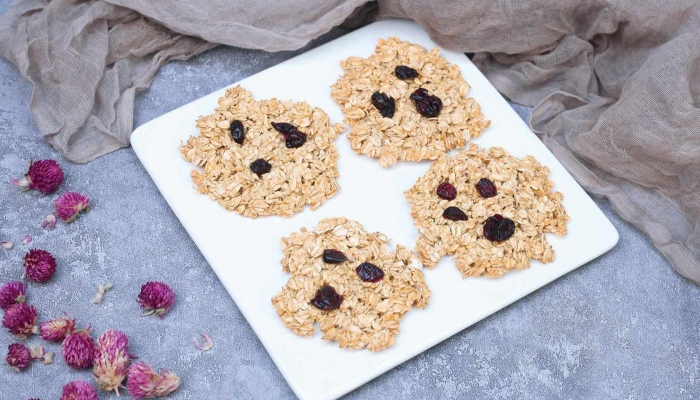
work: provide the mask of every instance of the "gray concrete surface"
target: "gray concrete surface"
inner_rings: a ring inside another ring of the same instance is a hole
[[[123,330],[130,336],[133,353],[155,366],[172,369],[182,376],[182,387],[171,399],[286,399],[295,397],[237,308],[186,233],[131,150],[123,149],[86,165],[70,165],[40,138],[29,110],[30,87],[4,59],[0,69],[0,240],[13,240],[17,247],[7,252],[0,250],[0,283],[22,276],[21,258],[28,247],[19,244],[26,233],[35,237],[32,245],[54,252],[60,269],[49,283],[29,285],[29,302],[37,306],[42,320],[57,316],[64,310],[76,318],[80,326],[91,325],[96,335],[111,327]],[[621,242],[612,251],[402,365],[346,396],[350,399],[448,399],[573,398],[600,399],[645,398],[688,399],[700,397],[700,289],[677,275],[644,236],[616,216],[606,201],[596,201],[620,232]],[[140,95],[136,107],[136,126],[242,78],[280,62],[300,52],[269,53],[220,47],[188,62],[171,63],[162,69],[150,90]],[[28,158],[58,158],[67,174],[63,188],[84,192],[93,198],[93,210],[73,224],[50,231],[40,229],[41,220],[51,209],[51,196],[23,193],[5,181],[24,172]],[[71,371],[58,355],[52,365],[35,364],[20,374],[0,364],[0,400],[16,400],[34,397],[57,400],[62,386],[72,379],[91,379],[88,371]],[[171,283],[177,294],[177,304],[165,319],[141,318],[135,299],[141,284],[151,279]],[[216,348],[203,354],[193,348],[191,336],[204,328],[212,334]],[[99,283],[113,282],[116,286],[101,305],[89,304]],[[1,354],[14,339],[5,331],[0,332]],[[336,30],[315,44],[344,33]],[[45,344],[35,336],[27,344]],[[102,392],[101,399],[117,398]],[[49,350],[58,351],[57,345],[46,345]],[[524,116],[529,110],[515,107]]]

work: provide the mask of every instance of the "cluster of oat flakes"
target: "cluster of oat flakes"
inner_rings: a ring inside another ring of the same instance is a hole
[[[313,231],[303,230],[282,239],[284,257],[282,261],[283,271],[292,275],[282,291],[272,299],[278,314],[287,327],[299,336],[312,336],[315,329],[313,324],[318,322],[324,339],[338,342],[341,347],[378,351],[393,345],[399,330],[399,323],[404,314],[414,307],[424,308],[428,303],[431,294],[426,284],[419,264],[410,250],[400,245],[396,245],[396,252],[391,251],[388,238],[382,233],[367,233],[360,223],[340,217],[322,220]],[[318,297],[320,289],[331,286],[341,299],[336,308],[325,311],[312,304],[312,300]],[[359,275],[358,268],[364,263],[370,263],[383,271],[382,278],[375,282],[365,281]],[[323,250],[338,250],[348,259],[337,264],[324,262]]]
[[[386,40],[381,38],[374,53],[367,58],[352,57],[340,62],[345,73],[331,88],[331,96],[340,106],[351,129],[348,137],[353,151],[378,159],[381,166],[388,167],[400,160],[414,161],[433,160],[451,149],[464,147],[469,138],[478,136],[491,122],[484,119],[480,106],[474,99],[465,97],[470,87],[463,78],[458,66],[451,64],[439,55],[438,48],[428,51],[418,45],[392,37]],[[418,88],[427,89],[429,93],[440,98],[442,102],[442,110],[436,118],[427,118],[419,113],[410,95]],[[395,111],[391,118],[385,117],[372,104],[371,97],[377,90],[395,99]],[[396,66],[407,66],[417,71],[418,75],[412,79],[400,79],[395,72]]]

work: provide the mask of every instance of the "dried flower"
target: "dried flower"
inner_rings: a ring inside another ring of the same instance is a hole
[[[203,351],[207,351],[212,349],[213,347],[213,342],[211,338],[208,333],[209,332],[203,331],[202,334],[205,340],[205,344],[200,344],[195,335],[193,338],[196,348]]]
[[[70,382],[63,387],[62,395],[59,400],[99,400],[97,392],[94,388],[89,382],[83,381],[74,381]]]
[[[55,213],[48,214],[44,220],[41,225],[42,228],[46,228],[51,229],[55,228],[57,220],[55,215]]]
[[[9,332],[21,339],[25,339],[32,333],[37,333],[37,311],[35,307],[24,303],[19,303],[12,306],[6,310],[1,324],[10,331]]]
[[[92,365],[95,352],[95,345],[93,339],[90,335],[90,328],[86,329],[79,329],[67,335],[62,344],[62,353],[67,365],[77,369],[88,368]]]
[[[40,334],[43,339],[52,342],[57,342],[63,340],[64,338],[75,330],[75,320],[70,318],[67,313],[64,312],[64,316],[53,320],[42,322],[39,327]]]
[[[131,365],[129,372],[127,383],[127,388],[129,393],[133,398],[138,399],[161,397],[165,396],[177,390],[180,384],[180,378],[174,373],[170,371],[161,369],[158,373],[149,365],[144,362],[136,362]]]
[[[16,371],[19,372],[27,368],[31,361],[30,351],[22,344],[16,343],[8,345],[8,353],[5,360],[7,364]]]
[[[91,301],[94,304],[99,304],[103,301],[103,297],[106,292],[112,289],[113,285],[112,283],[107,283],[109,284],[102,285],[98,285],[98,291]]]
[[[114,390],[119,396],[119,389],[128,372],[128,365],[132,356],[129,355],[129,348],[127,336],[123,332],[116,330],[108,330],[99,337],[94,359],[93,364],[93,376],[97,382],[97,387],[108,392]]]
[[[9,308],[13,305],[19,303],[23,303],[26,299],[26,289],[23,283],[19,281],[8,281],[0,287],[0,309],[5,310]]]
[[[13,242],[9,241],[2,241],[1,243],[0,241],[0,245],[3,249],[8,250],[12,249],[13,245]]]
[[[54,353],[52,352],[46,353],[42,346],[33,346],[33,345],[29,347],[30,357],[34,360],[41,359],[44,364],[51,364],[53,360]]]
[[[24,257],[24,261],[25,275],[27,278],[37,282],[44,282],[51,278],[56,269],[56,260],[48,251],[37,249],[31,249]]]
[[[26,235],[23,240],[22,243],[22,245],[26,245],[32,241],[32,237],[30,235]]]
[[[144,316],[152,314],[158,315],[162,318],[173,306],[175,298],[175,294],[169,285],[161,282],[148,282],[141,287],[141,291],[138,297],[137,301],[145,311]]]
[[[65,222],[68,223],[72,222],[82,211],[89,211],[89,204],[90,200],[87,196],[74,192],[66,192],[58,197],[54,202],[56,207],[56,215]]]
[[[46,194],[52,193],[58,189],[64,178],[64,174],[61,168],[57,162],[51,159],[35,161],[31,160],[28,171],[22,180],[11,179],[12,183],[18,186],[27,188],[24,190],[34,189]]]

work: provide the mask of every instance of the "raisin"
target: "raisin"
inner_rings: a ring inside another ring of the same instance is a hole
[[[298,128],[291,124],[283,122],[279,123],[273,122],[271,124],[277,131],[281,133],[284,140],[287,148],[296,148],[300,147],[305,143],[307,139],[307,135],[304,133],[299,131]]]
[[[370,282],[374,283],[382,280],[384,276],[384,272],[378,267],[372,263],[364,262],[357,267],[356,272],[360,279],[365,282]]]
[[[268,162],[263,159],[257,159],[250,164],[250,169],[260,177],[262,175],[267,173],[271,171],[271,166]]]
[[[493,197],[497,195],[497,189],[493,182],[487,178],[481,178],[475,186],[477,190],[482,197],[487,198]]]
[[[371,101],[374,107],[378,109],[382,116],[388,118],[392,118],[395,112],[395,99],[389,96],[384,93],[379,92],[375,92],[371,97]]]
[[[515,228],[514,222],[510,219],[506,218],[499,214],[495,214],[487,219],[484,224],[483,233],[485,238],[491,241],[505,241],[513,235]]]
[[[466,221],[468,218],[466,214],[460,209],[457,207],[451,206],[447,208],[446,208],[443,213],[443,217],[446,219],[454,221]]]
[[[329,311],[334,310],[339,308],[343,300],[343,296],[338,294],[334,288],[330,285],[326,285],[318,289],[313,299],[311,299],[310,304],[321,310],[325,311]]]
[[[427,90],[423,88],[420,88],[410,95],[410,99],[415,102],[416,110],[422,115],[428,118],[432,118],[438,116],[443,106],[441,99],[436,96],[429,94]]]
[[[234,120],[231,124],[230,128],[233,141],[238,144],[242,145],[245,139],[245,132],[243,124],[240,120]]]
[[[332,249],[327,249],[323,251],[323,255],[322,257],[324,262],[330,264],[339,264],[347,260],[345,254],[338,250]]]
[[[414,69],[404,65],[400,65],[396,67],[395,68],[395,74],[397,78],[404,80],[417,78],[419,74],[417,70]]]
[[[437,188],[437,195],[442,198],[448,200],[452,200],[456,198],[457,193],[456,189],[453,185],[448,182],[442,182]]]

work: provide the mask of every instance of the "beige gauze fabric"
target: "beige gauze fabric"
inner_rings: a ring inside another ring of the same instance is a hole
[[[680,274],[700,284],[700,58],[700,4],[694,0],[475,0],[471,1],[407,0],[286,0],[280,1],[202,0],[17,0],[0,18],[0,52],[35,86],[30,106],[42,135],[71,161],[85,162],[128,145],[133,123],[133,107],[135,92],[147,88],[158,68],[170,59],[185,59],[220,44],[273,51],[298,48],[350,18],[355,25],[379,18],[408,18],[420,23],[437,43],[448,49],[477,53],[474,61],[499,91],[516,103],[534,107],[530,126],[590,194],[607,197],[622,217],[644,231]]]

